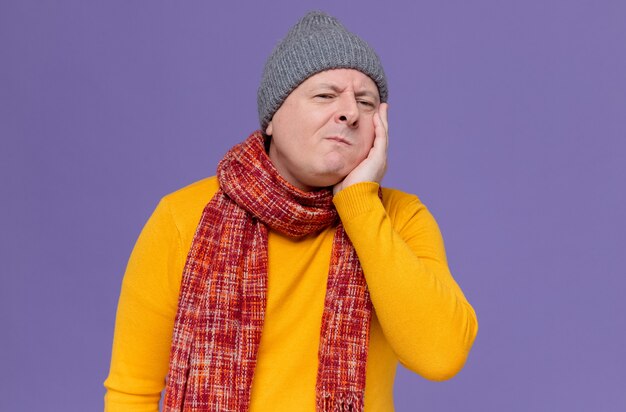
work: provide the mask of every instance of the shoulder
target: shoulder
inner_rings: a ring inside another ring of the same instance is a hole
[[[415,212],[421,210],[426,209],[426,206],[417,195],[405,192],[397,189],[382,187],[382,201],[385,209],[390,216],[391,217],[399,217],[405,214]]]
[[[397,189],[382,187],[382,202],[384,207],[396,230],[401,231],[409,222],[426,217],[430,218],[432,217],[426,206],[417,195],[405,192]]]
[[[219,189],[219,185],[216,176],[211,176],[192,183],[166,195],[160,200],[160,206],[166,208],[171,216],[182,237],[184,238],[194,233],[204,208]]]
[[[171,208],[181,212],[190,209],[194,209],[199,206],[202,207],[208,203],[208,202],[219,188],[219,185],[216,176],[212,176],[201,179],[164,196],[162,200],[166,202]]]

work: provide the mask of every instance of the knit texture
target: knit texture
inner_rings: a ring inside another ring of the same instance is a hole
[[[301,83],[309,77],[324,70],[343,68],[356,69],[369,76],[378,86],[381,102],[386,102],[388,98],[387,80],[379,58],[372,48],[361,38],[347,30],[336,18],[318,11],[308,13],[291,29],[283,40],[276,46],[266,62],[257,95],[259,119],[262,130],[266,129],[273,116],[290,93]]]
[[[230,150],[218,165],[219,190],[204,209],[185,264],[173,336],[164,404],[164,411],[248,411],[250,392],[264,319],[267,287],[267,241],[269,228],[295,238],[314,233],[330,225],[338,223],[334,237],[320,334],[319,361],[316,389],[317,411],[362,411],[364,407],[365,377],[372,306],[364,276],[357,255],[340,222],[333,206],[331,191],[302,192],[283,179],[278,173],[264,150],[262,133],[258,131]]]

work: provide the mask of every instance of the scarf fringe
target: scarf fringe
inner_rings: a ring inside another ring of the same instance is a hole
[[[333,394],[327,393],[318,397],[316,405],[316,412],[360,412],[364,411],[364,398],[354,393],[340,394]]]

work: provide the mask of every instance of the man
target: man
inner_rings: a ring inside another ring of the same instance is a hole
[[[161,392],[165,386],[164,408],[168,411],[327,411],[344,410],[393,411],[392,389],[397,362],[431,380],[449,379],[461,369],[477,333],[476,315],[448,270],[442,238],[434,218],[416,196],[378,186],[387,166],[387,82],[377,54],[360,38],[346,30],[334,17],[311,11],[296,24],[268,58],[258,94],[259,117],[262,129],[229,151],[218,166],[217,176],[202,180],[164,197],[144,228],[130,258],[121,291],[105,405],[108,411],[157,410]]]

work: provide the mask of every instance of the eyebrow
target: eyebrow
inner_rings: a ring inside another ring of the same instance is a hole
[[[337,85],[329,83],[322,83],[312,86],[311,90],[317,89],[319,88],[330,89],[338,93],[342,91]],[[371,91],[367,90],[362,90],[355,93],[355,97],[366,96],[373,98],[377,101],[380,99],[379,95]]]

